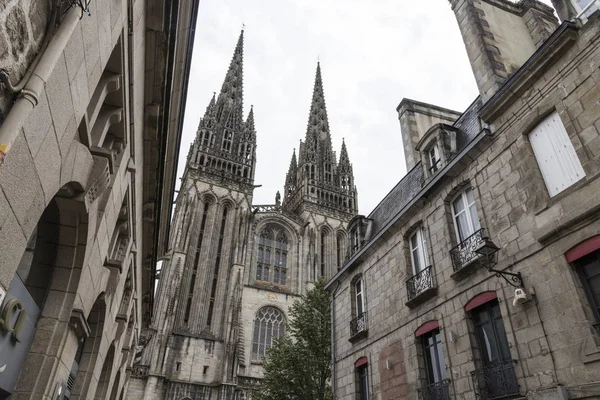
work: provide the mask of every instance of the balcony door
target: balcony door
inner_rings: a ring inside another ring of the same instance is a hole
[[[486,393],[482,398],[497,399],[507,396],[518,394],[519,389],[514,370],[514,363],[511,357],[508,341],[498,301],[493,300],[474,309],[472,313],[480,356],[481,368],[474,372],[474,384],[481,394]]]

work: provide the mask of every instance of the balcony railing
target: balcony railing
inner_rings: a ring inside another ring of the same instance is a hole
[[[493,400],[511,397],[519,395],[519,387],[514,368],[515,361],[510,360],[491,365],[471,372],[476,398],[480,400]]]
[[[410,278],[406,281],[407,295],[407,302],[411,302],[418,297],[425,294],[425,293],[429,292],[435,288],[433,277],[433,266],[429,266],[424,269]]]
[[[446,378],[446,380],[428,385],[424,388],[418,389],[418,400],[450,400],[449,387],[450,380]]]
[[[366,334],[367,330],[367,324],[366,311],[360,314],[350,322],[350,337],[351,339],[359,337],[360,334]]]
[[[474,233],[450,250],[454,271],[457,272],[467,265],[481,257],[476,251],[484,242],[485,237],[484,234],[484,229],[482,228]]]

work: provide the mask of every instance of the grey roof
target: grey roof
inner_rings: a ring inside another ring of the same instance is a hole
[[[374,222],[374,229],[371,237],[373,237],[417,195],[424,185],[423,165],[419,162],[416,166],[405,175],[368,216]],[[478,113],[482,104],[480,97],[478,97],[456,121],[453,126],[458,129],[457,140],[457,154],[470,142],[479,134],[481,130]]]

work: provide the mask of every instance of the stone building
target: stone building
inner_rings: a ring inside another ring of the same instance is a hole
[[[277,192],[274,205],[253,205],[257,139],[254,111],[251,107],[246,117],[243,113],[243,35],[242,31],[220,92],[213,97],[200,121],[195,140],[190,147],[175,210],[168,251],[162,264],[149,340],[130,386],[129,399],[205,400],[249,399],[249,390],[259,383],[263,372],[261,365],[275,338],[284,334],[288,308],[299,295],[307,290],[316,278],[334,276],[343,261],[347,240],[346,225],[356,213],[357,199],[352,168],[344,142],[338,158],[333,150],[325,103],[321,71],[318,64],[305,140],[300,142],[298,157],[293,153],[286,178],[283,200]]]
[[[397,106],[408,172],[368,216],[358,216],[349,223],[351,257],[328,283],[333,303],[333,386],[336,399],[497,399],[504,398],[559,399],[600,399],[600,284],[597,271],[600,266],[600,135],[600,18],[595,0],[552,0],[562,23],[555,19],[552,8],[534,0],[451,0],[480,94],[463,113],[407,99]]]
[[[141,330],[149,325],[152,311],[156,261],[166,246],[178,154],[198,0],[121,0],[0,1],[0,219],[0,399],[127,399],[126,390],[143,342]]]

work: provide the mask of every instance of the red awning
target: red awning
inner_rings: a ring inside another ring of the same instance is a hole
[[[600,249],[600,235],[599,235],[589,238],[570,249],[565,254],[566,260],[570,263],[591,253],[599,249]]]
[[[368,358],[364,356],[360,358],[354,363],[355,368],[358,368],[364,365],[368,364]]]
[[[497,298],[496,292],[494,291],[487,291],[489,292],[485,292],[481,293],[470,300],[465,306],[465,311],[468,312],[477,307],[488,302],[493,300]]]
[[[436,320],[432,320],[434,321],[430,321],[426,322],[419,327],[415,332],[415,336],[418,337],[431,331],[439,328],[439,322]]]

